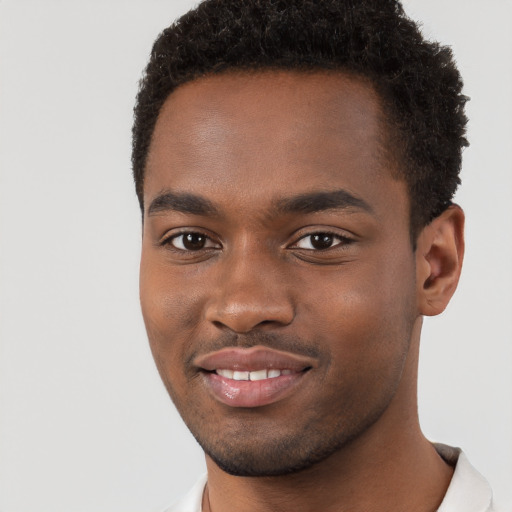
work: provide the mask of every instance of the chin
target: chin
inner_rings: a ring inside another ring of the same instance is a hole
[[[289,475],[303,471],[329,457],[336,449],[330,449],[323,454],[315,453],[310,454],[291,452],[283,447],[281,450],[263,450],[259,449],[257,454],[246,452],[240,453],[235,457],[230,453],[214,453],[204,450],[207,454],[221,470],[231,475],[243,477],[271,477]]]
[[[359,424],[359,428],[335,428],[329,432],[306,428],[277,437],[269,437],[270,432],[265,435],[259,435],[254,432],[239,431],[235,434],[229,435],[226,431],[222,438],[206,436],[204,431],[199,435],[192,431],[192,433],[208,457],[222,470],[231,475],[245,477],[269,477],[289,475],[304,471],[324,461],[342,450],[372,425],[374,419],[367,418],[366,422]]]

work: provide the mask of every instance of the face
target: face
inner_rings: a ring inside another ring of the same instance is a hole
[[[144,188],[145,211],[140,284],[141,303],[150,344],[160,375],[182,417],[209,457],[227,472],[240,475],[278,475],[304,469],[337,453],[379,422],[398,395],[416,317],[414,256],[409,235],[409,206],[406,188],[383,157],[383,126],[377,94],[365,82],[339,74],[305,74],[286,72],[264,72],[256,74],[226,74],[200,79],[178,88],[167,100],[157,121],[148,158]]]

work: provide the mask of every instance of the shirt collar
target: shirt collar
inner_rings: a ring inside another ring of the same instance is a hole
[[[452,512],[456,510],[467,512],[490,512],[494,511],[492,499],[492,491],[489,484],[481,474],[471,465],[463,452],[458,448],[453,448],[443,444],[435,443],[434,446],[441,457],[449,464],[455,466],[455,470],[451,481],[445,496],[437,512]]]

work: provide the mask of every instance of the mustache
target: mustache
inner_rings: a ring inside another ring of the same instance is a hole
[[[317,359],[323,359],[327,356],[325,347],[320,351],[320,344],[314,341],[304,339],[295,335],[253,331],[248,333],[240,334],[232,332],[227,332],[212,340],[205,341],[193,344],[196,348],[186,355],[185,362],[187,367],[191,366],[197,357],[205,354],[218,351],[228,347],[249,348],[259,346],[305,356]]]

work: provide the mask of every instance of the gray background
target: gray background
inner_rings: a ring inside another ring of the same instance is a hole
[[[157,511],[184,492],[204,469],[203,456],[172,407],[153,366],[139,310],[137,274],[140,245],[140,219],[130,174],[130,130],[137,83],[156,34],[195,2],[188,1],[8,0],[0,1],[0,509],[6,512],[97,512]],[[410,16],[423,21],[425,33],[453,46],[472,101],[469,106],[471,148],[464,153],[463,185],[457,197],[467,212],[467,256],[461,285],[447,312],[438,318],[425,320],[420,377],[420,414],[424,430],[431,439],[463,447],[474,465],[489,478],[499,499],[512,506],[512,370],[512,207],[511,151],[512,129],[512,3],[505,0],[404,0]]]

